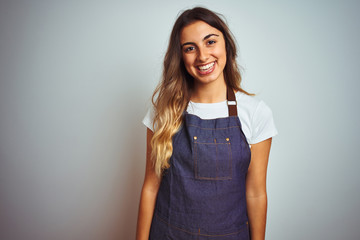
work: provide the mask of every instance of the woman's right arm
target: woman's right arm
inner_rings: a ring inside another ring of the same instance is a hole
[[[151,151],[152,151],[150,142],[154,133],[147,127],[147,138],[146,161],[146,168],[144,181],[141,193],[140,203],[138,217],[137,225],[136,240],[148,240],[149,236],[150,228],[155,206],[156,198],[160,184],[160,179],[155,173],[154,167],[153,163],[151,159]]]

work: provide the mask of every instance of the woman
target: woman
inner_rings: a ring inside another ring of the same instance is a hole
[[[175,22],[170,38],[169,46],[165,57],[162,80],[153,95],[153,109],[149,111],[143,121],[147,128],[147,157],[145,178],[142,190],[138,218],[137,239],[152,239],[156,240],[169,239],[183,240],[200,239],[215,239],[219,240],[230,239],[264,239],[267,207],[266,182],[267,165],[272,137],[277,134],[273,121],[271,110],[261,101],[256,100],[240,87],[241,78],[236,61],[236,45],[228,28],[220,17],[208,9],[197,7],[182,13]]]

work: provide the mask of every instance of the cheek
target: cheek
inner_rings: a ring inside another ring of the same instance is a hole
[[[226,51],[225,43],[224,43],[220,45],[218,45],[218,46],[215,50],[215,52],[218,58],[220,58],[225,59],[226,62]]]
[[[219,58],[227,59],[226,58],[226,52],[225,48],[220,48],[222,49],[217,49],[217,52],[216,53]]]
[[[183,61],[186,69],[189,71],[189,70],[192,66],[193,65],[193,61],[191,57],[187,56],[185,57],[183,57]]]

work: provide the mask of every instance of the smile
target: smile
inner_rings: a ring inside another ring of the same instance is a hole
[[[202,74],[202,75],[211,73],[214,69],[215,65],[215,61],[213,62],[205,65],[199,66],[197,66],[197,69],[200,74]]]

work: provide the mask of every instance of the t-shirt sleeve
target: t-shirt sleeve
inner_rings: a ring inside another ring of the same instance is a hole
[[[154,131],[153,126],[153,120],[155,115],[154,114],[154,110],[153,106],[149,108],[145,116],[142,121],[143,124],[148,128],[153,131]]]
[[[271,109],[262,101],[260,101],[256,109],[252,118],[251,131],[251,133],[252,131],[250,144],[253,144],[258,143],[274,136],[278,133],[273,119],[273,115]]]

